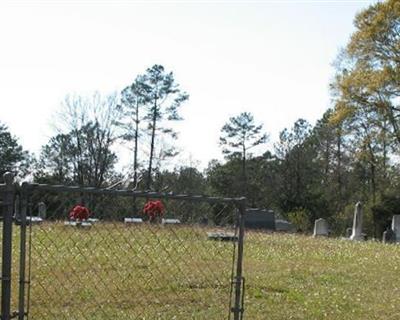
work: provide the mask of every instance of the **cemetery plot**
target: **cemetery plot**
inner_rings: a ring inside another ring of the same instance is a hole
[[[149,197],[129,197],[104,194],[71,192],[64,193],[35,189],[30,198],[30,212],[35,213],[39,202],[46,204],[46,219],[40,224],[29,224],[30,258],[29,314],[32,319],[170,319],[223,319],[232,315],[233,292],[232,287],[237,250],[237,210],[233,202],[222,202],[186,201],[166,198],[161,200],[155,200]],[[219,231],[235,237],[235,241],[208,241],[208,234]],[[155,206],[148,203],[159,201]]]
[[[205,318],[217,318],[227,315],[230,292],[232,247],[229,243],[207,241],[206,229],[200,227],[196,230],[189,227],[181,227],[177,229],[173,226],[163,227],[159,225],[142,225],[132,229],[121,223],[108,223],[93,225],[90,230],[67,228],[60,222],[49,222],[39,227],[35,226],[32,231],[32,256],[31,315],[33,319],[71,319],[72,314],[74,319],[106,319],[110,317],[125,319],[155,319],[161,313],[164,319],[190,319],[195,313]]]

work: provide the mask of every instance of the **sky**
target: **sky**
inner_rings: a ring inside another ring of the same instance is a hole
[[[262,123],[269,136],[269,143],[264,149],[271,147],[284,127],[291,127],[298,118],[303,118],[314,124],[330,106],[329,84],[334,74],[333,63],[340,49],[345,46],[354,30],[353,21],[355,14],[375,1],[180,1],[78,1],[74,0],[66,1],[8,1],[0,0],[0,122],[5,123],[24,148],[36,153],[55,133],[53,123],[62,101],[67,94],[91,95],[95,90],[104,93],[119,92],[152,65],[160,64],[173,73],[181,88],[190,94],[190,100],[180,109],[184,120],[175,125],[180,134],[176,144],[182,151],[176,163],[197,165],[203,169],[211,159],[223,159],[218,143],[221,128],[228,119],[244,111],[252,112],[257,123]],[[130,156],[125,149],[119,149],[121,160],[127,162]]]

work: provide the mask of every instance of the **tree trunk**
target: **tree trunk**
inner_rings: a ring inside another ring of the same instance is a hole
[[[394,113],[393,108],[392,108],[389,106],[387,106],[387,114],[390,122],[392,126],[396,141],[400,146],[400,132]]]
[[[147,190],[150,190],[151,182],[152,165],[154,153],[155,132],[156,128],[157,112],[157,97],[155,97],[154,104],[152,127],[151,145],[150,152],[149,165],[148,169],[147,186]]]
[[[137,176],[138,160],[137,162],[138,154],[138,140],[139,120],[139,105],[138,101],[136,101],[136,106],[135,123],[135,127],[134,148],[134,171],[133,184],[133,188],[136,190],[138,182],[137,180]],[[137,206],[136,197],[134,197],[133,200],[133,212],[135,217],[138,211]]]
[[[137,186],[137,171],[138,163],[137,165],[138,149],[138,140],[139,120],[139,105],[137,101],[136,105],[136,109],[135,126],[134,148],[134,170],[133,185],[135,189]]]
[[[340,211],[344,208],[343,191],[342,170],[342,136],[340,127],[337,131],[337,174],[338,192],[339,202],[338,207]]]
[[[247,183],[246,166],[246,149],[244,143],[243,145],[243,149],[242,166],[242,181],[243,179],[242,192],[243,196],[246,197],[247,195]]]

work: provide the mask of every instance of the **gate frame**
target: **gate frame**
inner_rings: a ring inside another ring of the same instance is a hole
[[[1,311],[0,320],[9,320],[16,317],[20,320],[24,320],[29,314],[25,311],[26,300],[26,294],[25,285],[30,283],[30,279],[26,279],[26,249],[27,213],[29,206],[29,200],[30,192],[35,189],[40,189],[41,191],[76,192],[106,194],[112,195],[140,197],[151,197],[161,199],[188,200],[212,203],[223,202],[232,202],[236,207],[238,212],[236,224],[236,229],[239,232],[233,262],[236,264],[232,274],[232,284],[234,292],[233,298],[233,306],[229,311],[229,320],[233,314],[233,320],[242,320],[244,312],[244,287],[245,283],[243,275],[243,261],[245,229],[244,224],[246,209],[246,198],[227,198],[198,195],[191,195],[167,193],[134,191],[128,190],[114,190],[89,187],[83,187],[56,185],[52,185],[29,183],[24,182],[21,186],[17,183],[14,183],[14,177],[12,173],[7,172],[3,176],[5,184],[0,184],[0,193],[4,193],[3,216],[2,260],[1,287]],[[11,313],[11,281],[12,259],[12,248],[13,220],[20,226],[19,268],[18,307],[18,311]],[[18,206],[14,205],[19,194]],[[30,271],[27,276],[30,278]],[[230,298],[232,302],[232,294]]]
[[[12,173],[8,172],[3,175],[5,183],[0,189],[4,195],[2,206],[3,206],[3,216],[2,245],[2,255],[1,278],[1,320],[10,320],[13,315],[11,315],[11,282],[12,260],[12,229],[15,197],[16,193],[16,188],[14,184],[14,177]]]

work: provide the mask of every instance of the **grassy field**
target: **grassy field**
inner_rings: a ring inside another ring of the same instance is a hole
[[[380,243],[372,242],[357,243],[338,239],[316,239],[307,236],[278,234],[264,235],[254,233],[247,236],[245,256],[247,282],[246,303],[246,313],[247,319],[350,319],[387,319],[400,319],[400,247],[396,245],[384,245]]]
[[[64,226],[60,223],[49,223],[33,227],[32,234],[32,283],[31,288],[30,319],[217,319],[227,319],[230,288],[230,274],[232,266],[232,243],[207,240],[205,228],[144,226],[136,227],[127,227],[121,224],[98,224],[89,231]],[[253,320],[276,319],[400,319],[400,285],[399,281],[400,247],[371,242],[359,243],[336,239],[314,239],[308,236],[247,232],[245,244],[245,263],[244,267],[246,279],[245,306],[245,319]]]
[[[224,319],[228,316],[233,248],[232,243],[207,240],[207,233],[210,229],[195,227],[150,225],[128,226],[121,223],[97,223],[89,230],[66,226],[61,223],[47,223],[32,228],[32,268],[30,309],[31,319],[156,319]]]

